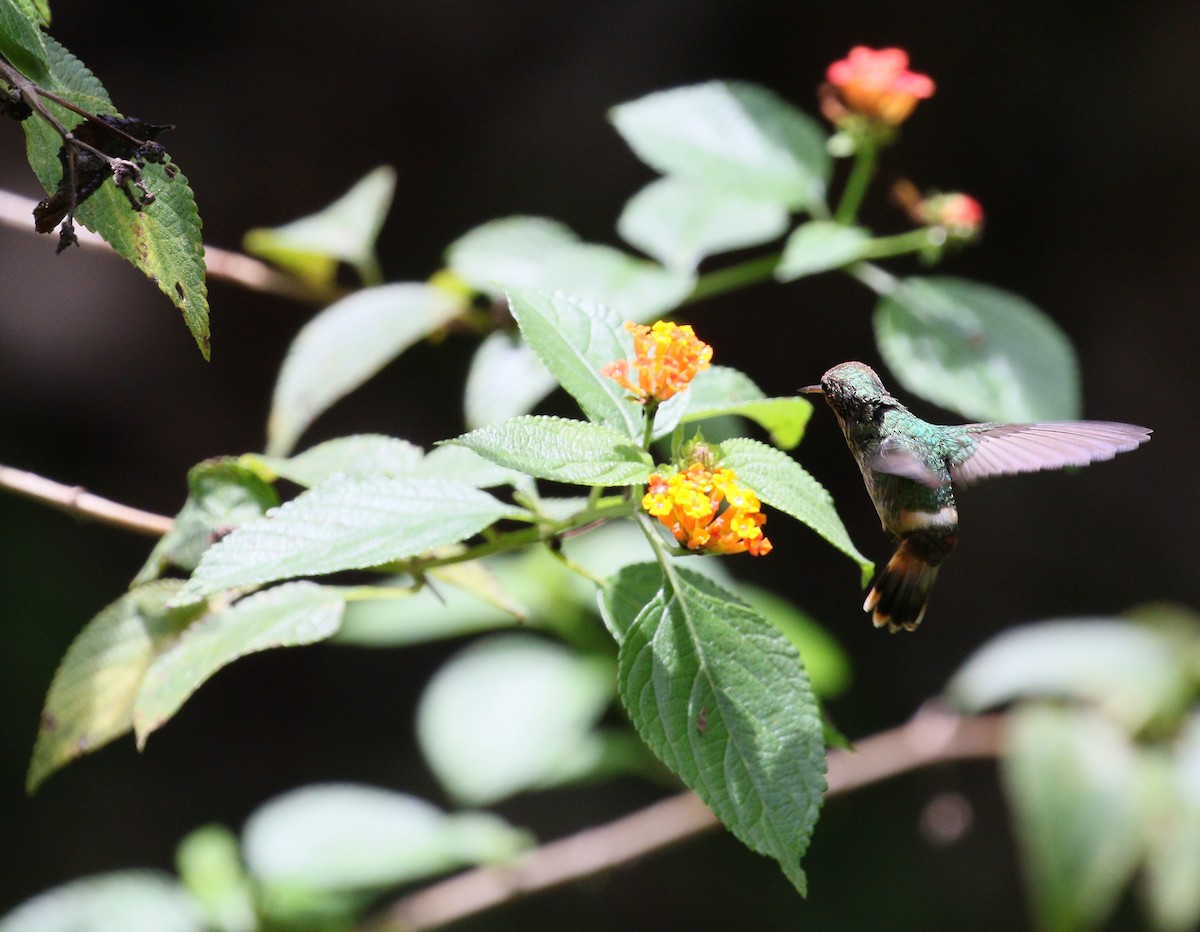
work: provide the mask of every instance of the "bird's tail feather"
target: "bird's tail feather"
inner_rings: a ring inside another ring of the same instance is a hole
[[[938,573],[938,566],[932,565],[915,553],[910,541],[904,540],[884,569],[876,579],[864,603],[864,611],[871,613],[875,627],[887,626],[890,632],[895,633],[902,629],[913,632],[920,623],[928,606],[928,594]]]

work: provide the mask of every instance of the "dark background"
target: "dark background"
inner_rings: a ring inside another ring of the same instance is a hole
[[[621,204],[650,178],[604,119],[608,106],[663,88],[720,77],[760,81],[811,111],[824,67],[856,44],[904,46],[939,88],[906,125],[882,172],[978,197],[989,216],[984,243],[940,267],[1028,296],[1068,331],[1080,354],[1087,416],[1155,427],[1149,447],[1073,476],[1039,475],[990,483],[962,495],[963,535],[919,634],[891,637],[873,630],[861,612],[856,568],[805,529],[772,517],[773,556],[738,568],[793,598],[834,632],[854,660],[856,684],[831,710],[845,733],[857,737],[903,722],[986,638],[1015,623],[1060,615],[1109,615],[1150,599],[1197,604],[1196,329],[1200,6],[1190,2],[1048,3],[486,2],[106,3],[56,0],[53,34],[99,74],[123,112],[178,126],[166,141],[195,188],[209,244],[236,248],[247,227],[280,223],[322,207],[378,163],[398,168],[399,190],[379,247],[389,280],[422,280],[438,268],[443,246],[478,223],[518,212],[556,217],[590,240],[613,243]],[[410,745],[412,701],[430,672],[457,644],[381,653],[325,646],[249,657],[219,675],[138,756],[129,737],[69,767],[28,800],[22,787],[41,702],[58,660],[83,622],[119,594],[145,558],[150,542],[5,495],[0,513],[0,912],[48,886],[90,873],[138,865],[169,867],[176,841],[207,820],[237,827],[255,806],[287,788],[324,779],[377,783],[442,801]],[[53,239],[3,228],[0,243],[0,461],[161,513],[179,508],[186,469],[203,457],[260,449],[272,383],[288,343],[312,309],[212,281],[213,363],[204,365],[173,308],[137,273],[114,258],[79,250],[55,258]],[[717,834],[615,873],[464,924],[469,929],[614,928],[647,917],[669,917],[678,928],[1010,928],[1027,924],[1005,810],[989,763],[931,770],[829,802],[806,860],[811,896],[799,901],[774,866]],[[747,370],[769,394],[789,393],[845,358],[876,362],[867,292],[848,280],[831,277],[786,286],[764,285],[695,307],[694,321],[725,363]],[[305,443],[357,430],[381,431],[426,444],[461,430],[460,398],[470,341],[417,348],[317,423]],[[889,549],[831,415],[819,409],[797,456],[832,492],[855,542],[878,561]],[[650,801],[654,790],[626,780],[607,789],[545,792],[499,808],[548,839]],[[926,842],[917,827],[924,805],[942,791],[964,792],[974,807],[974,829],[953,848]],[[0,187],[37,196],[18,127],[0,125]],[[900,229],[903,221],[876,189],[864,216],[880,229]],[[917,402],[918,413],[954,419]]]

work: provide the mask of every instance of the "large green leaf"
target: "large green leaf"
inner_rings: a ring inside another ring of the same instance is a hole
[[[276,384],[268,427],[268,454],[285,455],[310,423],[333,403],[360,386],[410,346],[443,327],[464,310],[463,298],[441,288],[425,284],[399,283],[361,290],[326,308],[305,325],[291,345]]]
[[[658,92],[611,109],[609,118],[640,159],[664,174],[677,176],[715,189],[752,198],[773,200],[791,209],[810,209],[822,201],[832,164],[825,147],[825,133],[816,122],[768,89],[748,83],[713,82]]]
[[[133,723],[139,747],[144,746],[149,734],[163,725],[201,685],[222,668],[240,657],[271,648],[306,645],[327,639],[336,632],[341,620],[344,603],[341,590],[302,581],[283,585],[249,596],[228,609],[214,612],[192,623],[178,640],[159,654],[147,670],[135,703]]]
[[[243,850],[249,871],[263,885],[306,888],[316,891],[349,891],[388,887],[440,873],[462,865],[509,860],[530,844],[529,836],[488,813],[447,814],[421,799],[378,788],[349,784],[306,786],[270,801],[252,815],[244,829]]]
[[[209,927],[197,902],[169,875],[154,871],[128,870],[87,877],[53,888],[27,901],[0,919],[0,929],[4,932],[146,932],[207,932]]]
[[[48,78],[50,65],[47,56],[47,52],[37,20],[30,15],[31,11],[15,0],[0,0],[0,54],[24,75],[37,82]]]
[[[686,391],[678,394],[660,407],[655,421],[654,436],[658,438],[670,432],[677,423],[688,423],[719,416],[739,415],[754,421],[770,432],[772,441],[781,448],[792,449],[799,443],[812,411],[812,405],[805,399],[795,396],[769,399],[749,377],[737,370],[728,367],[714,366],[697,374]]]
[[[528,344],[562,386],[578,403],[589,419],[618,431],[628,437],[640,441],[643,433],[643,410],[616,381],[601,374],[602,367],[610,362],[630,358],[633,352],[633,340],[622,324],[622,318],[610,308],[561,293],[513,291],[509,294],[510,307]]]
[[[799,656],[788,639],[756,613],[704,577],[677,567],[627,630],[619,652],[619,691],[623,702],[643,739],[660,759],[694,789],[726,826],[749,847],[778,861],[786,877],[803,893],[807,884],[799,862],[806,849],[823,799],[825,760],[821,720]]]
[[[373,567],[423,554],[434,548],[462,541],[502,518],[523,513],[466,484],[446,481],[338,476],[301,495],[260,519],[241,527],[208,550],[177,601],[195,600],[228,588],[261,584],[294,577]]]
[[[907,278],[882,298],[875,312],[876,339],[882,356],[905,389],[974,420],[1020,422],[1077,418],[1080,413],[1080,391],[1076,357],[1069,340],[1053,321],[1024,299],[1003,290],[960,278]]]
[[[147,163],[141,177],[155,200],[136,212],[111,179],[77,209],[76,217],[83,225],[101,235],[118,253],[152,280],[182,313],[185,321],[206,360],[210,352],[207,294],[201,224],[192,192],[183,173],[165,164]],[[51,68],[45,86],[96,116],[116,113],[114,107],[101,83],[83,64],[49,36],[43,36]],[[24,120],[29,163],[48,193],[57,187],[63,171],[57,155],[63,140],[50,126],[38,118]],[[80,117],[48,101],[45,106],[66,126],[74,127]]]
[[[1002,772],[1033,903],[1040,927],[1048,932],[1063,932],[1098,927],[1113,910],[1142,855],[1141,826],[1145,808],[1137,755],[1126,734],[1096,711],[1034,705],[1013,713],[1009,731],[1010,745]]]
[[[145,674],[155,657],[170,645],[195,614],[195,609],[169,611],[166,604],[180,590],[180,581],[156,581],[130,591],[105,608],[86,625],[68,648],[49,688],[27,779],[27,789],[31,794],[52,773],[75,758],[95,750],[129,730],[132,724],[134,701]]]
[[[497,464],[541,478],[585,485],[630,485],[647,482],[653,466],[647,454],[621,434],[599,424],[554,417],[528,416],[515,418],[473,431],[449,442],[464,446]]]
[[[755,199],[679,178],[667,177],[654,180],[627,202],[618,221],[618,231],[625,240],[670,268],[694,271],[702,260],[710,255],[760,244],[776,239],[786,230],[789,218],[788,209],[777,201]]]
[[[775,274],[779,281],[790,281],[801,277],[842,267],[865,257],[870,241],[870,232],[860,228],[846,226],[832,221],[816,220],[801,225],[789,236]]]
[[[869,582],[874,570],[872,562],[863,556],[853,544],[836,511],[830,494],[791,457],[779,450],[757,441],[744,438],[736,438],[722,443],[720,465],[734,470],[741,481],[754,490],[761,501],[788,514],[810,527],[836,548],[855,560],[861,568],[863,584]]]
[[[193,467],[188,474],[188,497],[171,528],[159,541],[134,581],[138,585],[159,577],[172,565],[189,572],[195,568],[205,550],[223,536],[242,524],[260,517],[270,508],[278,505],[278,497],[273,487],[251,471],[230,460],[210,460]]]
[[[364,285],[379,285],[383,279],[375,249],[375,243],[392,201],[396,180],[395,169],[382,165],[362,178],[342,197],[319,212],[279,227],[250,229],[244,236],[245,251],[272,262],[318,287],[328,287],[335,283],[338,262],[344,262],[354,267]]]
[[[587,658],[554,642],[515,632],[476,641],[450,659],[430,680],[417,708],[417,734],[423,755],[444,788],[463,805],[485,806],[524,790],[548,786],[586,773],[602,762],[604,744],[594,727],[614,696],[612,664],[597,658]]]

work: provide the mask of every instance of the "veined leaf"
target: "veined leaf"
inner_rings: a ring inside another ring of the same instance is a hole
[[[285,455],[312,421],[335,402],[363,384],[406,349],[458,316],[464,310],[463,299],[442,288],[423,284],[399,283],[361,290],[321,311],[302,329],[290,347],[276,384],[268,427],[268,454]]]
[[[174,167],[169,171],[166,164],[147,163],[141,176],[154,201],[135,212],[126,197],[110,179],[78,208],[76,218],[85,226],[102,236],[115,251],[150,278],[179,310],[206,360],[211,355],[204,257],[200,218],[186,177]],[[47,34],[42,36],[51,68],[44,86],[95,115],[111,115],[116,111],[100,81],[77,59]],[[56,190],[63,172],[57,155],[63,142],[55,130],[38,118],[24,120],[29,163],[46,191]],[[46,106],[65,126],[74,127],[80,117],[46,100]]]
[[[5,58],[26,77],[36,81],[44,81],[49,75],[49,64],[46,48],[33,10],[16,0],[0,0],[0,54]]]
[[[5,932],[57,932],[110,929],[125,932],[207,932],[209,927],[198,904],[175,879],[164,873],[142,870],[128,870],[86,877],[51,889],[25,902],[0,919],[0,928]]]
[[[1053,321],[1026,300],[1001,289],[958,278],[908,278],[880,301],[875,312],[875,332],[880,353],[905,389],[972,420],[1014,422],[1073,419],[1080,415],[1080,389],[1076,357],[1069,340]]]
[[[789,236],[776,271],[776,278],[781,281],[790,281],[801,277],[839,268],[864,258],[870,239],[869,231],[859,228],[846,226],[832,221],[816,220],[801,225]]]
[[[171,612],[166,605],[180,590],[181,582],[163,580],[133,589],[105,608],[87,624],[69,647],[50,685],[27,778],[27,790],[32,794],[48,776],[75,758],[98,748],[131,729],[135,696],[153,659],[170,645],[196,614],[195,607]]]
[[[728,828],[749,847],[778,861],[785,875],[802,894],[807,885],[800,864],[823,800],[825,760],[821,719],[799,657],[788,639],[756,613],[704,577],[677,566],[626,631],[619,653],[619,690],[623,702],[643,739],[668,767],[693,788]]]
[[[855,560],[861,568],[863,586],[869,582],[874,570],[873,563],[862,555],[852,543],[835,509],[830,494],[791,457],[781,451],[755,440],[736,438],[722,443],[720,465],[734,470],[741,481],[754,490],[761,501],[788,514],[810,527],[836,548]]]
[[[466,484],[435,480],[338,477],[302,494],[263,518],[241,527],[208,550],[177,601],[182,603],[230,588],[267,583],[299,576],[327,574],[343,570],[368,568],[416,556],[434,548],[463,541],[499,519],[524,513]]]
[[[162,726],[202,684],[222,668],[240,657],[272,648],[305,645],[324,640],[336,633],[341,620],[344,603],[340,589],[295,581],[246,597],[227,610],[212,613],[192,623],[177,641],[157,656],[146,673],[134,706],[133,724],[139,747],[143,747],[150,733]]]
[[[589,419],[613,429],[632,439],[641,440],[644,414],[642,407],[628,398],[627,391],[612,379],[601,374],[602,367],[611,362],[632,357],[633,342],[619,315],[608,308],[558,292],[551,293],[512,291],[509,295],[510,307],[528,344],[563,387],[578,403]]]
[[[541,478],[586,485],[631,485],[645,482],[654,468],[646,453],[619,433],[599,424],[553,417],[528,416],[515,418],[473,431],[448,442],[463,446],[497,464]]]
[[[700,183],[710,188],[757,199],[773,200],[791,209],[808,209],[822,202],[832,163],[825,148],[825,133],[815,121],[766,88],[747,83],[715,81],[651,94],[611,109],[609,118],[640,159],[660,172]]]
[[[334,285],[338,262],[345,262],[355,268],[363,284],[369,286],[381,284],[383,279],[376,253],[375,244],[393,197],[396,181],[396,171],[388,166],[381,166],[362,178],[343,196],[319,212],[278,227],[250,229],[244,236],[244,245],[246,251],[276,264],[302,279],[322,288]]]
[[[761,244],[776,239],[787,229],[789,214],[787,208],[775,200],[762,200],[728,192],[679,178],[665,177],[651,182],[626,203],[618,223],[618,231],[625,240],[668,267],[693,272],[704,258],[719,253]]]
[[[723,415],[740,415],[754,421],[770,432],[772,441],[782,449],[792,449],[799,443],[812,412],[812,405],[805,399],[795,396],[768,399],[751,379],[739,371],[728,367],[714,366],[697,374],[685,392],[680,393],[659,408],[653,434],[657,438],[667,435],[677,423],[688,423]]]

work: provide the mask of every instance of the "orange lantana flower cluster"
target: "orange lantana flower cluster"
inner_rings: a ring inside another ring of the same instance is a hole
[[[835,89],[841,104],[850,112],[888,126],[896,126],[908,118],[919,100],[931,97],[935,89],[934,82],[928,76],[908,71],[909,57],[904,50],[896,48],[876,50],[860,46],[852,49],[847,58],[833,63],[827,70],[827,82]]]
[[[686,469],[668,477],[656,473],[650,476],[648,490],[642,500],[643,508],[668,528],[677,541],[689,549],[723,553],[749,552],[757,557],[771,552],[772,545],[760,529],[766,520],[756,494],[737,480],[736,474],[730,469],[711,470],[702,463],[694,463]]]
[[[629,322],[624,327],[633,334],[635,345],[635,358],[632,365],[625,359],[606,364],[601,370],[602,374],[613,379],[630,391],[642,404],[648,400],[665,401],[686,388],[697,373],[711,365],[712,347],[697,338],[691,326],[658,321],[652,327]]]

